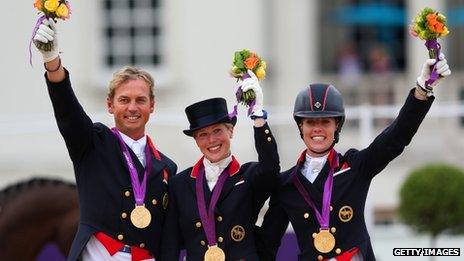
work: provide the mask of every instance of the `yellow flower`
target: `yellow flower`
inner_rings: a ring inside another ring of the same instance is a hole
[[[44,5],[47,10],[47,11],[51,12],[55,12],[59,5],[59,1],[57,0],[49,0],[45,1]]]
[[[443,33],[442,32],[441,36],[445,36],[449,34],[449,31],[447,27],[445,25]]]
[[[56,15],[61,18],[64,18],[68,17],[69,13],[68,7],[63,3],[61,3],[56,10]]]
[[[255,73],[259,81],[260,80],[261,80],[265,78],[266,73],[263,67],[259,67],[256,71]]]

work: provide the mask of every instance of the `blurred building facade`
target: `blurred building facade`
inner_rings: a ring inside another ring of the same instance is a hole
[[[159,149],[177,161],[180,170],[192,165],[200,155],[193,140],[181,132],[189,126],[183,111],[186,106],[201,99],[220,96],[227,98],[230,109],[234,103],[234,80],[228,75],[234,51],[246,48],[257,52],[268,61],[267,77],[262,83],[270,123],[278,140],[282,171],[290,168],[304,147],[292,118],[293,102],[298,91],[313,82],[331,82],[344,94],[347,110],[347,121],[336,149],[342,153],[352,147],[362,149],[386,126],[397,113],[409,90],[415,86],[415,80],[427,55],[423,42],[408,35],[407,24],[425,4],[420,0],[370,1],[327,0],[323,1],[278,0],[224,1],[98,0],[94,1],[71,1],[73,13],[69,21],[59,23],[59,37],[63,63],[70,72],[75,92],[91,118],[111,125],[112,119],[105,109],[106,89],[112,73],[123,64],[137,64],[153,73],[156,83],[156,108],[147,131],[153,138]],[[0,123],[0,187],[17,180],[39,175],[57,177],[73,180],[72,165],[55,123],[44,80],[40,55],[33,49],[33,68],[28,64],[29,54],[27,45],[36,18],[31,1],[10,1],[3,4],[7,12],[0,18],[6,27],[1,45],[2,55],[0,69],[2,73]],[[431,111],[410,146],[373,181],[368,204],[376,223],[394,222],[393,214],[398,202],[397,192],[404,179],[412,169],[428,162],[444,161],[464,167],[462,152],[464,145],[464,52],[461,47],[464,41],[464,1],[448,0],[426,3],[448,15],[451,34],[441,43],[454,73],[436,89],[437,99]],[[244,116],[245,110],[241,109],[232,148],[241,162],[257,160],[253,143],[252,122]]]

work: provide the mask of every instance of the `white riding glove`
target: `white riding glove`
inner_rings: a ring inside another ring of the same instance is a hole
[[[263,93],[257,77],[251,70],[246,71],[250,77],[238,83],[242,86],[242,91],[245,92],[252,89],[255,94],[255,105],[253,106],[251,116],[255,116],[260,117],[264,115],[263,108]]]
[[[35,34],[33,38],[34,41],[37,41],[45,44],[51,42],[53,47],[50,51],[45,51],[37,48],[41,53],[43,57],[45,63],[53,60],[59,55],[58,46],[57,32],[56,25],[55,21],[51,18],[43,20]]]
[[[439,60],[436,65],[436,70],[439,75],[439,76],[429,87],[433,88],[436,87],[441,79],[451,74],[451,71],[443,53],[440,53],[439,58]],[[421,88],[425,90],[427,86],[425,86],[425,82],[430,78],[431,74],[431,70],[430,66],[434,64],[436,60],[434,59],[429,59],[424,62],[421,72],[421,73],[417,79],[417,83]]]

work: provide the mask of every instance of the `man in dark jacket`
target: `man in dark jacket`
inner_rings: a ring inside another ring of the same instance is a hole
[[[125,67],[116,73],[110,83],[107,104],[108,112],[114,115],[115,127],[111,129],[100,123],[93,123],[81,106],[72,90],[68,71],[61,65],[56,38],[56,26],[52,19],[43,21],[33,39],[43,43],[53,43],[52,51],[42,51],[46,72],[45,76],[56,119],[60,132],[64,138],[69,154],[73,163],[79,196],[80,220],[78,230],[72,245],[68,260],[153,260],[159,256],[162,226],[168,201],[167,184],[170,176],[175,174],[177,169],[175,163],[156,149],[153,142],[145,133],[145,126],[154,108],[153,79],[148,73],[135,67]]]
[[[272,189],[277,183],[280,169],[277,148],[274,138],[266,121],[266,113],[262,110],[263,98],[262,92],[255,75],[249,70],[250,78],[243,81],[242,86],[244,92],[251,89],[256,93],[256,100],[251,117],[254,121],[254,129],[255,147],[258,153],[258,162],[249,162],[241,165],[230,149],[230,142],[236,120],[235,116],[229,117],[226,102],[223,98],[215,98],[201,101],[187,107],[185,111],[191,127],[183,132],[194,138],[197,145],[203,155],[193,166],[176,175],[172,180],[169,187],[170,203],[167,216],[162,245],[162,260],[178,260],[180,249],[186,248],[188,260],[198,261],[203,260],[213,261],[236,260],[258,260],[254,234],[256,221],[260,210]]]
[[[436,63],[435,58],[426,61],[417,80],[417,87],[411,90],[397,118],[366,148],[362,150],[350,149],[343,155],[335,151],[334,146],[337,141],[345,119],[344,107],[341,95],[334,86],[327,84],[312,84],[300,92],[296,98],[293,115],[299,129],[301,137],[306,145],[306,150],[302,152],[295,166],[281,174],[280,187],[271,195],[270,205],[259,233],[260,237],[259,246],[261,260],[274,260],[280,241],[290,221],[297,237],[300,253],[297,260],[375,260],[364,217],[364,209],[369,187],[373,177],[384,169],[390,161],[397,157],[410,142],[429,109],[434,99],[432,91],[438,81],[426,85],[431,73],[430,66]],[[436,71],[442,78],[451,74],[443,54],[436,65]]]

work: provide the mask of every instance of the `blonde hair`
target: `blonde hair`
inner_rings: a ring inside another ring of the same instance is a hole
[[[227,128],[231,130],[233,130],[234,129],[234,125],[231,123],[224,123]]]
[[[108,93],[108,99],[113,99],[114,97],[116,88],[130,80],[142,79],[148,84],[149,88],[149,95],[151,100],[154,100],[154,82],[153,78],[149,73],[142,69],[138,67],[132,66],[125,66],[113,74],[113,77],[109,84]]]

